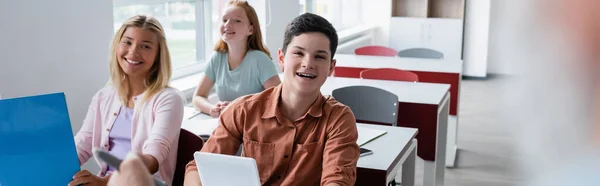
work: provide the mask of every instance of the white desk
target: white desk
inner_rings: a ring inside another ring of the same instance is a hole
[[[415,137],[417,134],[417,129],[411,128],[385,126],[366,124],[357,124],[358,126],[382,130],[388,132],[374,140],[369,142],[362,147],[372,150],[373,154],[365,156],[359,158],[357,165],[357,180],[356,185],[379,185],[384,186],[394,180],[398,170],[402,166],[402,184],[406,186],[414,186],[415,172],[415,165],[417,141]],[[193,133],[198,134],[212,133],[210,127],[199,127],[196,125],[203,125],[214,126],[218,125],[218,120],[200,116],[184,121],[183,128]]]
[[[398,95],[399,102],[405,102],[423,104],[439,104],[442,99],[449,92],[450,85],[435,83],[413,82],[392,81],[380,80],[363,79],[339,77],[328,77],[324,84],[320,89],[323,95],[330,95],[336,89],[351,86],[370,86],[382,89]],[[281,73],[279,76],[282,81],[285,81],[284,77]]]
[[[335,71],[335,77],[346,77],[359,78],[360,71],[367,69],[384,68],[393,68],[407,70],[416,73],[419,77],[419,82],[424,82],[450,84],[451,86],[450,90],[451,94],[448,127],[448,134],[446,164],[447,167],[454,167],[457,149],[456,140],[457,140],[460,96],[460,87],[462,76],[463,64],[463,60],[450,60],[446,59],[442,60],[417,58],[391,57],[358,55],[348,54],[336,54],[335,57],[337,61]]]
[[[402,113],[399,113],[399,124],[406,123],[410,123],[409,127],[419,128],[419,134],[417,137],[419,144],[418,153],[425,161],[424,186],[443,185],[444,182],[446,146],[441,144],[446,144],[449,107],[449,91],[450,85],[446,84],[426,83],[418,83],[394,81],[371,80],[351,78],[329,77],[321,88],[321,92],[325,95],[330,95],[333,90],[338,88],[357,85],[370,86],[383,89],[398,95],[399,99],[399,107]],[[182,128],[190,130],[195,133],[197,133],[185,127],[189,126],[193,126],[194,123],[184,122]],[[203,120],[198,118],[193,118],[193,120]],[[202,121],[198,121],[197,124],[202,124]],[[403,113],[409,113],[406,115],[400,115]],[[202,118],[208,118],[205,114]]]
[[[463,60],[443,60],[431,59],[417,58],[395,57],[372,56],[364,55],[342,54],[336,54],[334,58],[336,59],[336,67],[343,67],[366,68],[372,69],[375,68],[394,68],[412,71],[430,72],[451,73],[462,73]]]
[[[419,141],[419,146],[418,150],[419,156],[425,160],[424,171],[424,186],[444,185],[444,181],[448,127],[448,123],[450,92],[449,94],[450,85],[446,84],[428,83],[420,83],[396,81],[389,81],[351,78],[335,77],[329,77],[321,88],[321,92],[325,95],[331,95],[332,91],[338,88],[350,86],[369,86],[379,88],[388,91],[397,95],[399,100],[398,125],[402,126],[418,128],[420,134],[416,137]],[[368,102],[368,97],[356,99],[364,99]]]
[[[450,86],[446,84],[426,83],[420,83],[396,81],[377,80],[352,78],[334,77],[329,77],[321,88],[321,92],[325,95],[330,95],[336,89],[351,86],[369,86],[379,88],[387,91],[393,93],[398,96],[398,102],[404,102],[422,104],[431,104],[438,105],[444,96],[448,93]]]
[[[402,186],[413,186],[415,177],[415,166],[417,142],[415,138],[417,134],[417,129],[411,128],[386,126],[367,124],[357,124],[358,126],[388,131],[386,134],[366,144],[361,147],[372,150],[373,154],[365,156],[359,158],[357,165],[357,178],[356,185],[386,185],[395,179],[396,174],[399,168],[402,167]]]

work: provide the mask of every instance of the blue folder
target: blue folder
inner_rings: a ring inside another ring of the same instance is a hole
[[[42,95],[0,100],[0,186],[66,185],[72,180],[72,176],[81,169],[79,164],[65,98],[63,93]]]

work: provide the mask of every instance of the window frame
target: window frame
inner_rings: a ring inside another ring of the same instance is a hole
[[[356,27],[360,27],[360,26],[365,24],[364,21],[360,21],[360,23],[352,25],[343,25],[343,17],[342,19],[343,14],[341,9],[337,8],[332,8],[332,14],[333,16],[327,21],[331,22],[338,32]],[[300,1],[304,1],[306,8],[306,12],[317,14],[316,9],[317,3],[315,2],[319,0],[298,0]],[[343,0],[325,0],[328,1],[334,2],[333,3],[332,7],[342,7],[342,4]],[[359,8],[358,10],[354,11],[358,14],[362,14],[362,10]],[[361,4],[362,0],[357,0],[359,4],[360,2]]]

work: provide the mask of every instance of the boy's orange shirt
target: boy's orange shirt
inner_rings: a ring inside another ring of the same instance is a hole
[[[243,156],[252,158],[256,160],[262,185],[324,185],[330,183],[337,183],[341,185],[354,185],[356,178],[356,167],[359,156],[359,148],[356,143],[358,136],[355,118],[349,107],[338,102],[331,97],[318,96],[317,100],[313,103],[306,114],[295,121],[290,121],[284,117],[277,107],[280,101],[282,85],[280,85],[260,93],[243,97],[230,104],[220,117],[220,122],[218,127],[202,149],[203,152],[208,152],[233,155],[238,151],[239,145],[243,145]],[[191,161],[188,165],[186,172],[196,170],[195,162]]]

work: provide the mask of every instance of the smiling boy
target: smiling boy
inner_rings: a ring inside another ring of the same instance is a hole
[[[354,185],[356,178],[356,166],[359,155],[359,148],[356,142],[358,137],[355,118],[349,107],[345,106],[329,96],[322,96],[320,89],[333,70],[336,62],[333,58],[337,47],[338,39],[336,31],[328,21],[315,14],[306,13],[294,19],[286,28],[283,48],[278,51],[278,60],[283,72],[284,80],[280,85],[257,94],[242,97],[232,102],[220,117],[220,124],[201,151],[233,155],[238,151],[239,145],[243,145],[243,156],[256,159],[262,185],[308,185],[347,186]],[[187,166],[185,181],[186,185],[199,185],[200,181],[194,160]]]

